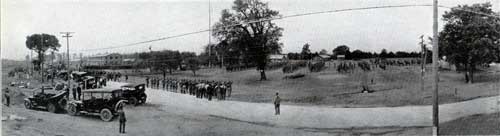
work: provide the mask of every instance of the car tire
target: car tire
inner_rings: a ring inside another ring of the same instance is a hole
[[[69,115],[74,116],[78,115],[78,110],[76,106],[77,105],[72,104],[68,104],[67,111],[67,112]]]
[[[47,106],[47,109],[49,112],[56,113],[57,109],[55,104],[51,103],[50,102]]]
[[[24,104],[25,108],[28,109],[33,109],[33,106],[31,102],[26,100],[25,99]]]
[[[139,103],[138,102],[137,98],[133,97],[131,97],[130,99],[129,97],[128,104],[131,105],[135,106]]]
[[[58,103],[59,109],[65,110],[63,109],[66,107],[68,103],[66,102],[68,102],[66,98],[63,98],[59,100]]]
[[[112,120],[113,116],[112,111],[107,108],[105,108],[100,111],[100,116],[101,120],[108,122]]]

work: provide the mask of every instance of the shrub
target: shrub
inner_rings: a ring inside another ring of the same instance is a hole
[[[313,64],[309,66],[309,70],[312,72],[318,72],[324,69],[325,65],[325,63],[321,61],[322,62],[318,62]]]
[[[298,62],[293,62],[289,63],[283,67],[282,71],[284,72],[282,73],[292,73],[302,67],[304,67],[308,64],[307,63],[306,61],[300,61]]]
[[[300,78],[305,76],[305,74],[299,73],[296,74],[288,75],[283,78],[286,79],[293,79]]]

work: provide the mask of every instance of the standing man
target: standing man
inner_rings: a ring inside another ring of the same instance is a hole
[[[70,89],[69,90],[70,87],[69,86],[65,86],[64,92],[65,90],[66,94],[66,99],[69,99],[70,91],[69,93]]]
[[[78,100],[81,100],[81,93],[82,89],[80,83],[76,89],[78,97]]]
[[[275,115],[279,115],[280,113],[280,104],[281,98],[280,100],[279,94],[280,93],[276,92],[276,95],[273,101],[274,101],[275,109]]]
[[[146,87],[149,87],[149,77],[146,77],[145,81],[146,79]]]
[[[77,100],[77,88],[72,88],[72,92],[73,100]]]
[[[8,87],[6,87],[5,89],[4,96],[5,100],[5,104],[8,108],[10,105],[10,91]]]
[[[128,75],[125,75],[125,81],[129,80],[128,79]]]
[[[119,105],[121,106],[118,108],[119,124],[119,133],[125,133],[125,127],[126,119],[125,114],[123,109],[123,105]]]

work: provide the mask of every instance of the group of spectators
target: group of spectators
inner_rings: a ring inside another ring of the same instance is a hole
[[[219,100],[225,100],[226,98],[231,96],[232,88],[232,81],[213,81],[203,80],[181,79],[176,79],[172,78],[162,79],[154,77],[150,78],[151,77],[146,77],[146,87],[168,91],[196,96],[196,98],[206,98],[211,101],[213,96]]]

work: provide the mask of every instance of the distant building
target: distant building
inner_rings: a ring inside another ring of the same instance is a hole
[[[122,65],[123,63],[123,56],[121,54],[115,53],[114,53],[107,55],[105,58],[105,64],[108,65]]]
[[[281,54],[273,54],[269,56],[270,61],[273,62],[282,62],[286,60],[287,60],[287,55]]]
[[[321,54],[323,55],[318,55],[314,57],[313,56],[313,60],[318,61],[329,61],[331,58],[331,56],[326,54]]]
[[[346,56],[345,58],[345,55],[336,55],[336,59],[339,60],[345,60]]]
[[[125,64],[124,61],[124,59],[122,55],[118,53],[113,53],[111,54],[105,54],[90,56],[85,58],[83,63],[85,64],[83,65],[121,65]],[[129,61],[133,61],[133,58],[132,60],[128,59],[126,59],[127,63]]]

